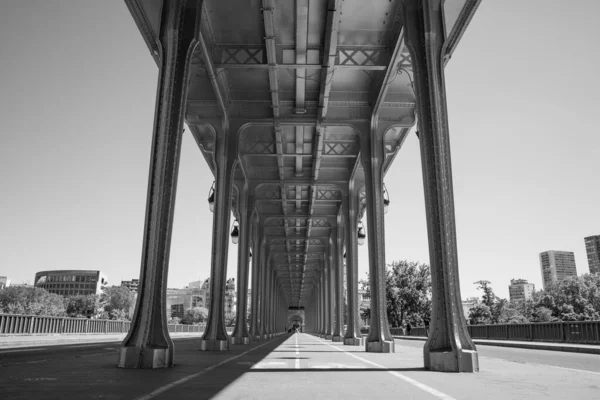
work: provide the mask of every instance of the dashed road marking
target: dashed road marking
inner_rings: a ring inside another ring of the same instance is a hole
[[[151,399],[165,392],[174,387],[184,383],[204,374],[218,367],[231,361],[241,357],[251,352],[272,342],[275,338],[271,340],[246,351],[235,356],[228,358],[221,362],[205,368],[199,372],[189,375],[183,378],[161,387],[143,396],[137,398],[134,400],[146,400]]]
[[[295,336],[295,344],[296,348],[295,355],[296,353],[295,364],[295,369],[300,369],[300,360],[298,356],[300,355],[298,344],[298,333],[297,333],[293,336]]]
[[[440,399],[447,400],[457,400],[452,397],[433,388],[415,380],[404,375],[396,371],[385,371],[390,374],[420,389]],[[316,339],[321,342],[331,347],[352,357],[361,361],[372,365],[385,370],[387,368],[371,361],[355,355],[319,339]]]

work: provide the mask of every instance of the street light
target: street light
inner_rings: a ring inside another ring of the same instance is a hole
[[[239,239],[239,224],[237,220],[238,219],[236,219],[233,224],[232,230],[230,235],[233,243],[236,244],[238,243]]]
[[[383,198],[384,206],[384,213],[385,215],[388,211],[389,206],[390,202],[389,198],[389,194],[385,185],[384,183],[383,185],[383,194],[384,200]]]
[[[357,237],[357,241],[358,245],[362,245],[365,243],[366,235],[362,221],[359,221],[358,226]]]
[[[214,189],[215,183],[213,180],[213,183],[209,191],[208,201],[209,205],[209,208],[211,212],[214,212],[215,196],[215,191]]]

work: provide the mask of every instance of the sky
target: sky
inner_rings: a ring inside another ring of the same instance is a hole
[[[32,282],[37,271],[57,269],[100,269],[113,285],[139,276],[152,130],[158,69],[122,0],[0,0],[0,276],[9,276],[13,283]],[[446,69],[446,77],[454,184],[460,279],[463,298],[479,295],[474,282],[485,278],[500,297],[507,297],[510,278],[525,278],[541,289],[539,253],[548,250],[574,251],[579,275],[589,272],[583,237],[600,234],[600,134],[596,120],[600,107],[600,54],[598,50],[600,3],[596,0],[558,1],[536,0],[484,0],[479,8]],[[169,287],[181,287],[209,276],[212,220],[206,199],[213,178],[190,133],[184,133],[171,251]],[[417,138],[412,131],[385,178],[392,205],[386,217],[386,261],[403,260],[429,262],[420,158]],[[237,246],[230,244],[227,275],[235,278],[237,267]],[[368,269],[367,245],[359,247],[359,271],[362,278]]]

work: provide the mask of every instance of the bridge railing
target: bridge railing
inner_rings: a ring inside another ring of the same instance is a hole
[[[516,324],[480,325],[468,325],[468,331],[472,338],[479,339],[507,340],[553,342],[592,344],[600,344],[600,321],[576,321],[574,322],[559,322]],[[424,327],[416,327],[411,330],[410,336],[427,336]],[[405,329],[401,328],[390,328],[392,335],[399,336],[403,336],[407,335]]]
[[[0,314],[0,335],[32,335],[55,334],[97,334],[128,333],[130,326],[130,321],[120,320],[91,319],[83,318],[59,317],[24,315]],[[204,332],[205,324],[194,325],[176,324],[167,325],[169,332],[199,333]],[[227,327],[227,332],[231,334],[233,327]]]

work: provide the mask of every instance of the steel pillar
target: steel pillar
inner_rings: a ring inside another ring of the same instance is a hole
[[[259,296],[260,290],[259,291],[260,281],[260,261],[262,257],[261,252],[261,246],[260,241],[263,234],[263,229],[259,222],[257,217],[255,217],[254,222],[253,250],[252,271],[251,313],[250,334],[251,341],[256,341],[260,340],[259,318],[260,310]]]
[[[265,322],[267,309],[266,304],[266,290],[267,270],[270,257],[266,253],[266,244],[263,239],[261,254],[261,260],[259,266],[259,299],[260,303],[259,310],[260,310],[259,317],[259,335],[261,340],[267,340],[266,330],[266,326]]]
[[[249,251],[252,217],[252,212],[254,208],[254,194],[250,193],[247,184],[240,188],[239,211],[240,216],[239,223],[240,237],[239,241],[238,254],[237,289],[237,303],[236,324],[231,339],[231,344],[250,344],[250,339],[247,327],[247,303],[248,283],[249,261]]]
[[[210,292],[210,305],[208,322],[203,336],[200,342],[200,350],[207,351],[216,351],[229,350],[230,340],[225,328],[224,305],[226,286],[226,278],[230,224],[230,202],[232,190],[232,176],[237,157],[237,129],[228,126],[227,120],[225,121],[222,131],[217,133],[215,157],[216,164],[215,206],[213,218],[213,233],[211,263]]]
[[[333,279],[332,281],[334,286],[333,290],[335,314],[335,323],[334,325],[332,341],[337,342],[342,342],[344,333],[343,330],[344,317],[343,308],[343,252],[343,230],[347,228],[343,222],[344,218],[342,213],[342,216],[338,217],[336,241],[336,245],[333,254],[333,262],[334,266],[333,271]],[[347,206],[348,202],[347,195],[344,194],[342,204],[342,212]]]
[[[346,260],[347,286],[347,326],[344,338],[344,344],[347,345],[359,346],[364,344],[359,328],[358,283],[358,251],[357,228],[358,191],[352,186],[349,191],[349,195],[347,213],[347,227],[345,231],[346,235],[346,250],[347,256]]]
[[[198,41],[202,4],[201,0],[174,0],[163,6],[161,14],[160,35],[157,41],[160,63],[147,199],[139,291],[134,316],[130,330],[120,349],[117,366],[123,368],[164,368],[173,366],[173,343],[167,330],[166,309],[166,296],[169,256],[184,116],[191,58]]]
[[[369,272],[371,295],[371,305],[370,327],[365,347],[367,352],[374,352],[389,353],[395,351],[395,344],[390,332],[387,316],[386,303],[385,240],[384,212],[383,195],[383,164],[385,159],[383,137],[386,128],[373,126],[368,135],[364,131],[361,140],[361,154],[364,171],[367,203],[366,209],[368,234],[367,234],[369,258]]]
[[[418,124],[424,185],[432,282],[432,318],[429,337],[424,347],[424,364],[426,369],[451,372],[474,372],[479,370],[477,350],[468,333],[462,309],[459,280],[449,135],[444,73],[445,35],[443,20],[443,0],[403,0],[406,41],[414,67],[418,116]]]

